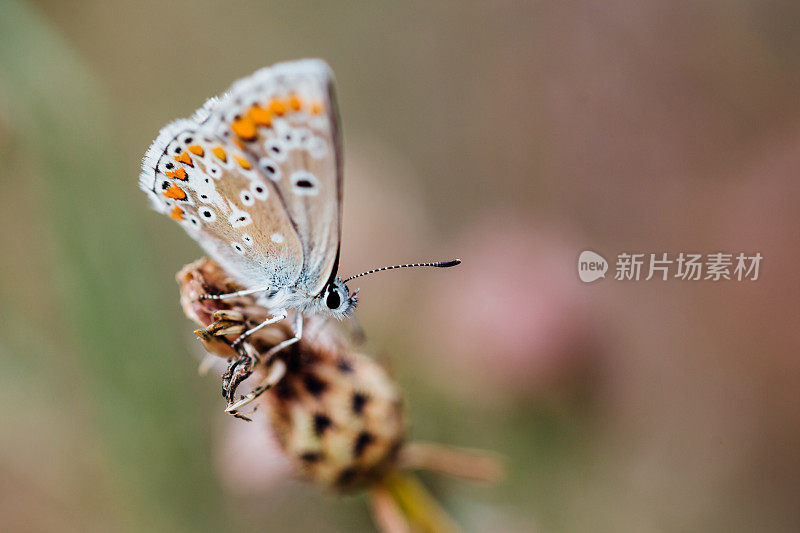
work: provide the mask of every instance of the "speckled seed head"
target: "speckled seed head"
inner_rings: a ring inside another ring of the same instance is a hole
[[[284,379],[265,395],[275,433],[281,446],[302,472],[320,484],[346,490],[361,487],[381,479],[394,467],[403,442],[405,425],[402,401],[398,388],[381,366],[369,358],[354,352],[326,346],[317,341],[314,350],[299,350],[299,357],[294,359]]]
[[[299,470],[317,483],[343,490],[359,488],[381,480],[396,466],[405,436],[404,408],[399,389],[383,367],[368,357],[357,353],[334,324],[319,317],[306,317],[305,334],[301,341],[280,352],[278,356],[286,365],[286,373],[277,385],[266,391],[257,401],[265,406],[279,444]],[[208,351],[225,358],[236,358],[229,343],[247,327],[252,327],[262,321],[268,312],[250,296],[228,300],[198,300],[201,294],[229,292],[238,288],[214,261],[203,259],[185,267],[178,275],[182,303],[187,316],[206,328],[196,332]],[[292,334],[284,321],[258,331],[245,342],[260,356]],[[255,373],[246,383],[252,383],[264,376],[264,369],[256,364]],[[253,421],[260,423],[264,418],[257,413]]]

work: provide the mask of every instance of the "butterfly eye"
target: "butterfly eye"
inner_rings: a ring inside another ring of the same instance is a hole
[[[331,289],[328,294],[326,298],[326,306],[330,309],[337,309],[341,304],[341,298],[337,289]]]

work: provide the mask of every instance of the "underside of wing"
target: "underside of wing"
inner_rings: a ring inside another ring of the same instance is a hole
[[[297,282],[298,288],[312,295],[320,293],[327,282],[336,272],[340,238],[341,180],[341,147],[332,73],[322,60],[303,60],[274,65],[234,84],[229,92],[218,99],[211,100],[198,114],[198,120],[217,137],[242,151],[263,179],[272,185],[295,230],[302,249],[302,265]]]
[[[250,287],[284,287],[296,285],[300,276],[303,252],[298,235],[276,190],[256,168],[251,158],[236,146],[215,136],[214,132],[193,120],[179,120],[164,128],[145,156],[139,185],[150,197],[156,209],[174,219],[243,285]]]

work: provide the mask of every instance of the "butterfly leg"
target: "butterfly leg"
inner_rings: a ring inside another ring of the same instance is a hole
[[[248,344],[244,344],[241,349],[237,351],[239,355],[230,359],[228,368],[222,377],[222,394],[229,405],[233,402],[233,397],[238,386],[252,374],[255,365],[258,359],[253,348]]]
[[[259,330],[268,325],[273,324],[285,319],[287,316],[286,310],[278,310],[272,317],[262,322],[256,326],[244,332],[232,343],[232,347],[235,348],[239,345],[248,337]]]
[[[230,404],[226,407],[225,411],[231,415],[246,419],[239,414],[237,410],[252,402],[267,390],[276,384],[282,379],[286,372],[286,363],[281,359],[274,359],[269,365],[266,378],[255,388],[249,393],[243,396],[239,400],[234,403]]]
[[[254,294],[260,292],[265,292],[270,290],[270,287],[261,287],[261,288],[242,290],[230,293],[224,294],[205,294],[198,297],[202,300],[206,299],[217,300],[222,300]]]
[[[295,335],[291,338],[283,341],[272,348],[263,356],[269,367],[266,378],[255,388],[248,394],[243,396],[236,402],[230,405],[226,408],[226,412],[235,415],[238,409],[249,404],[274,385],[282,378],[286,370],[286,366],[283,360],[274,357],[279,351],[297,342],[302,338],[303,322],[302,313],[298,312],[295,318],[294,329]]]
[[[303,330],[303,317],[301,312],[297,311],[294,322],[294,328],[293,326],[294,336],[291,338],[283,341],[272,348],[266,353],[264,357],[266,361],[270,360],[279,352],[285,348],[297,342],[302,338]]]

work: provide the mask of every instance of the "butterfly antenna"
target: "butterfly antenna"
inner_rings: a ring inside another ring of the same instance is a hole
[[[345,283],[353,279],[357,278],[378,272],[388,270],[401,268],[424,267],[449,268],[457,265],[461,263],[461,259],[456,259],[448,261],[432,262],[406,264],[389,266],[373,269],[347,278],[343,280]]]

